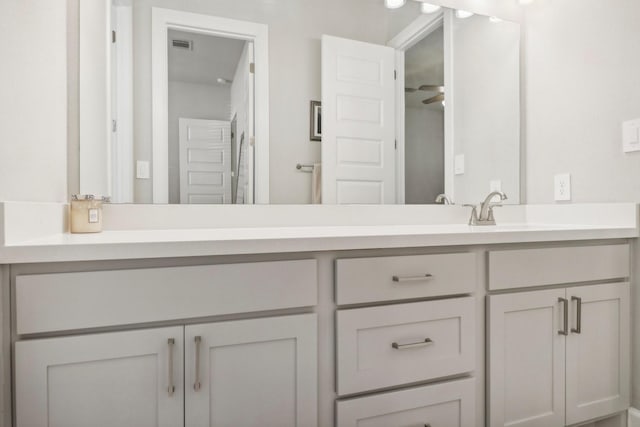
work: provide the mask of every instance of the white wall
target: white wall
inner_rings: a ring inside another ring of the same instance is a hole
[[[527,201],[531,203],[553,203],[553,174],[567,172],[572,174],[572,198],[574,202],[605,201],[640,201],[640,153],[624,154],[621,147],[621,121],[640,117],[640,27],[637,19],[640,14],[640,3],[636,0],[610,0],[605,2],[594,0],[538,0],[527,9],[525,51],[527,67],[526,86],[526,159]]]
[[[490,182],[496,180],[501,181],[501,188],[509,197],[508,203],[520,203],[520,96],[520,26],[511,22],[491,23],[486,16],[475,15],[468,19],[452,19],[452,82],[448,93],[453,93],[452,102],[446,107],[452,107],[454,128],[453,137],[454,155],[464,155],[465,170],[463,174],[454,176],[454,199],[457,204],[478,203],[491,191]]]
[[[109,125],[112,111],[111,78],[112,74],[110,32],[110,0],[94,0],[89,2],[79,1],[79,18],[79,68],[84,71],[79,83],[79,108],[80,114],[79,138],[82,143],[79,152],[80,193],[110,196],[112,192],[111,171],[111,148],[112,133]]]
[[[168,113],[169,123],[169,203],[180,203],[180,193],[179,146],[179,118],[184,118],[229,121],[230,101],[230,88],[226,86],[219,86],[169,81],[169,109]]]
[[[433,204],[437,195],[444,192],[444,111],[427,108],[412,108],[408,107],[405,111],[405,204]]]
[[[0,200],[63,202],[67,200],[67,111],[66,0],[1,0],[0,5],[0,55],[3,59],[0,67]]]

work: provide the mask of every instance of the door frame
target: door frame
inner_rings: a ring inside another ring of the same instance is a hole
[[[111,194],[113,203],[134,203],[134,164],[133,71],[133,8],[131,4],[115,5],[111,6],[112,28],[117,33],[117,40],[112,43],[112,72],[111,76],[112,82],[112,136],[116,139],[112,142],[111,163],[110,173],[112,177],[111,181],[112,189]]]
[[[387,46],[393,47],[396,51],[396,139],[397,143],[396,158],[396,195],[397,203],[405,204],[405,52],[434,31],[442,26],[444,33],[444,78],[446,105],[445,103],[444,144],[444,172],[445,194],[454,201],[453,169],[454,151],[453,140],[454,136],[453,115],[454,110],[453,97],[453,68],[451,11],[441,9],[437,13],[420,15],[392,39],[387,42]]]
[[[255,195],[254,202],[260,204],[269,204],[269,71],[268,48],[268,25],[213,16],[153,7],[152,15],[152,165],[153,203],[168,203],[168,61],[167,38],[169,29],[185,31],[248,41],[254,43],[254,59],[255,69],[259,71],[254,74],[254,135],[249,135],[249,143],[254,146],[255,158]]]

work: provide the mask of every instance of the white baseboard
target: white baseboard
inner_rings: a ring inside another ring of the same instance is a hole
[[[640,427],[640,410],[632,407],[628,409],[628,426],[626,427]]]

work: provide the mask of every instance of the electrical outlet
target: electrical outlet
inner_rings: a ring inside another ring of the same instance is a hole
[[[500,180],[491,180],[490,183],[490,192],[498,191],[502,191],[502,181]]]
[[[571,174],[557,174],[554,178],[554,199],[557,201],[571,201]]]

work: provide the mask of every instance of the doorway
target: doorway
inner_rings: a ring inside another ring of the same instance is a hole
[[[252,176],[244,176],[243,203],[269,203],[269,146],[268,29],[266,25],[167,9],[152,8],[152,120],[153,124],[152,151],[153,203],[178,203],[180,199],[180,169],[178,136],[179,118],[196,119],[192,113],[176,113],[169,101],[181,97],[175,94],[177,86],[185,87],[182,75],[171,67],[170,56],[174,54],[184,60],[201,46],[217,43],[219,48],[216,54],[204,59],[211,62],[216,58],[219,67],[225,62],[227,67],[234,62],[226,60],[240,52],[233,75],[222,73],[222,68],[205,76],[198,70],[184,71],[201,84],[197,79],[207,79],[220,89],[226,87],[230,91],[223,120],[230,123],[234,114],[238,114],[238,141],[244,133],[243,153],[239,147],[236,158],[227,163],[245,164],[247,173]],[[232,111],[233,99],[246,107],[246,112]],[[220,121],[220,117],[209,116],[201,119]],[[234,203],[234,198],[230,195],[224,203]],[[225,55],[225,49],[230,49],[234,54]],[[197,96],[207,98],[202,90]],[[237,81],[237,89],[234,99],[234,85]],[[182,49],[180,54],[171,49]],[[211,200],[205,197],[197,200]]]

